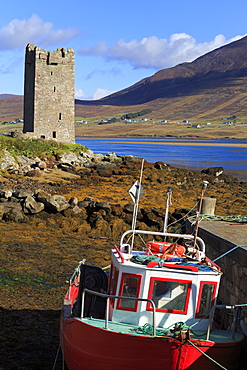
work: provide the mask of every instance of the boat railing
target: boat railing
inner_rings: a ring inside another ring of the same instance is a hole
[[[172,233],[160,232],[145,230],[126,230],[122,235],[120,241],[120,246],[125,243],[124,242],[125,237],[129,234],[133,234],[132,235],[133,238],[135,234],[142,234],[155,236],[160,236],[164,238],[169,237],[178,239],[182,239],[193,242],[194,240],[194,235],[188,234],[178,234]],[[205,253],[205,244],[203,240],[199,237],[197,235],[196,240],[196,242],[201,252]]]
[[[122,253],[116,245],[114,247],[116,251],[119,256],[120,260],[121,258],[121,263],[124,263],[124,258]]]
[[[231,327],[232,333],[232,340],[233,338],[234,340],[237,327],[237,322],[240,317],[239,318],[240,314],[241,307],[246,307],[247,305],[245,304],[241,304],[237,305],[216,305],[212,306],[209,317],[207,331],[206,340],[210,340],[210,334],[212,327],[215,315],[215,311],[218,309],[223,310],[231,310],[231,313],[233,317],[232,328]],[[233,314],[232,312],[233,310]]]
[[[156,310],[155,303],[150,299],[132,297],[120,296],[116,295],[112,295],[86,289],[84,289],[82,293],[81,319],[82,318],[84,317],[84,311],[85,293],[98,296],[104,298],[106,298],[106,302],[105,323],[105,329],[108,329],[109,325],[109,314],[110,310],[109,299],[121,299],[126,300],[141,301],[148,302],[151,304],[153,313],[152,317],[153,335],[154,336],[156,336]]]

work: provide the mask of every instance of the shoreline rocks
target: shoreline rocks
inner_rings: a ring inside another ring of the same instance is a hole
[[[134,162],[139,162],[143,159],[132,155],[124,156],[117,155],[114,153],[109,153],[105,155],[88,150],[87,152],[82,152],[78,154],[73,152],[63,153],[56,156],[42,158],[36,157],[17,156],[16,158],[5,149],[0,158],[0,171],[6,171],[10,174],[15,175],[21,175],[33,177],[34,176],[39,176],[37,171],[46,171],[59,168],[65,171],[72,171],[76,172],[76,168],[82,168],[107,169],[116,169],[118,164],[125,161]]]
[[[37,217],[46,221],[48,227],[61,228],[69,232],[73,232],[82,234],[86,234],[92,238],[100,238],[104,237],[110,239],[118,238],[123,231],[131,227],[133,210],[133,203],[126,203],[123,207],[119,204],[111,204],[107,201],[97,200],[93,197],[87,197],[80,199],[73,197],[67,200],[64,196],[57,194],[51,194],[41,189],[33,191],[16,191],[9,189],[0,192],[0,220],[7,222],[30,223],[37,222]],[[162,228],[164,220],[164,209],[158,209],[154,207],[143,207],[138,210],[137,223],[139,226],[148,227],[156,231]],[[170,215],[170,219],[174,220],[178,213],[180,218],[185,214],[186,210],[177,211]]]
[[[133,156],[119,156],[112,152],[106,155],[96,154],[89,150],[88,152],[79,154],[71,153],[64,153],[57,157],[43,158],[19,156],[16,160],[7,155],[0,158],[0,162],[3,168],[9,172],[9,181],[3,182],[3,187],[0,193],[0,221],[25,222],[31,222],[34,217],[46,218],[53,217],[55,226],[74,232],[86,233],[96,237],[104,236],[110,238],[131,226],[133,210],[133,205],[127,197],[126,185],[130,186],[139,175],[141,158]],[[230,202],[238,211],[238,204],[243,208],[246,204],[245,195],[246,184],[241,185],[237,180],[230,176],[225,175],[222,167],[212,168],[197,173],[188,170],[172,167],[162,162],[150,163],[146,162],[143,180],[143,184],[153,194],[142,208],[139,208],[137,221],[145,227],[150,227],[156,230],[161,229],[164,221],[164,210],[161,206],[164,202],[166,186],[173,186],[176,190],[176,196],[180,197],[178,204],[182,208],[172,212],[169,219],[174,220],[182,217],[187,211],[186,206],[182,205],[182,196],[186,198],[188,204],[193,205],[195,192],[199,193],[202,180],[210,181],[210,196],[215,197],[216,191],[222,197],[219,201],[226,210],[230,210]],[[76,179],[72,178],[63,186],[59,181],[49,182],[34,181],[31,177],[36,177],[44,171],[51,171],[58,168],[65,172],[70,172],[77,175]],[[106,191],[110,184],[113,192],[120,193],[123,187],[125,192],[120,205],[112,200],[111,193]],[[79,196],[85,186],[93,196]],[[73,196],[67,197],[63,195],[67,193],[67,187],[75,190]],[[225,194],[227,186],[230,195],[234,195],[235,199],[230,199],[229,195]],[[24,177],[18,176],[24,173]],[[155,196],[157,202],[153,202]],[[161,193],[163,198],[159,199]]]

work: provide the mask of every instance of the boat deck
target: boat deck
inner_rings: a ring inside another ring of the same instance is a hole
[[[105,329],[105,320],[93,318],[76,318],[79,320],[95,327],[111,331],[118,333],[133,335],[144,336],[152,336],[148,330],[146,333],[140,331],[142,327],[135,325],[123,323],[108,321],[108,329]],[[242,339],[243,335],[239,333],[235,333],[235,339],[232,338],[232,332],[224,330],[213,329],[210,334],[210,341],[218,343],[225,343],[236,342]],[[206,340],[206,331],[193,330],[190,334],[190,338],[197,340]],[[157,336],[165,336],[165,328],[157,328]]]

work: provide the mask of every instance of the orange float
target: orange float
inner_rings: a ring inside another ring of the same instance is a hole
[[[154,255],[159,257],[166,258],[183,257],[186,250],[184,246],[179,245],[176,243],[161,242],[155,241],[151,241],[147,243],[146,244],[146,249],[145,254],[148,255]]]

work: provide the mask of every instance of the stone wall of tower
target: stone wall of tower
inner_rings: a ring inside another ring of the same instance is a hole
[[[60,48],[52,52],[43,50],[29,43],[26,48],[25,65],[24,100],[24,126],[23,131],[28,137],[35,138],[43,138],[47,140],[53,140],[68,143],[75,143],[74,112],[74,52],[71,48],[67,50]]]

